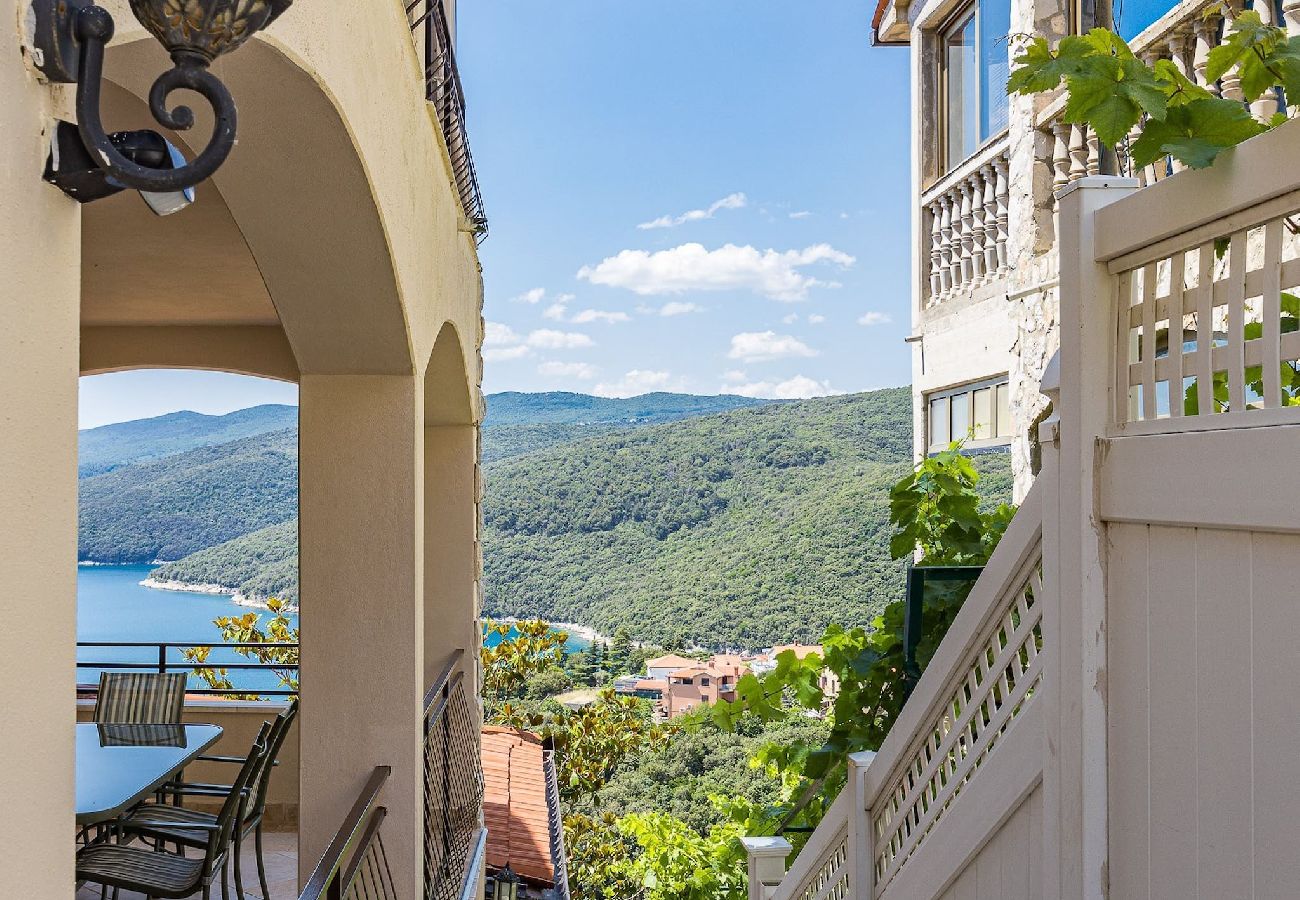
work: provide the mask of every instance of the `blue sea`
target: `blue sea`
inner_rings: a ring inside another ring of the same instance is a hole
[[[264,623],[269,616],[268,612],[235,604],[229,596],[148,588],[140,584],[154,567],[148,565],[78,566],[78,641],[148,641],[182,642],[200,645],[221,643],[221,632],[212,622],[219,617],[259,613]],[[147,648],[78,648],[80,662],[139,662],[143,668],[156,667],[157,649]],[[252,691],[279,688],[278,676],[268,671],[236,671],[229,674],[236,687]],[[229,649],[213,648],[211,662],[248,662]],[[77,683],[97,683],[100,669],[90,665],[78,668]],[[587,642],[572,636],[567,645],[569,653],[585,648]],[[180,647],[168,651],[168,663],[185,662]],[[191,688],[206,686],[191,675]],[[290,615],[293,628],[298,626],[298,615]]]

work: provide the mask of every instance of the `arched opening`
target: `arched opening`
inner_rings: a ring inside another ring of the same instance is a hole
[[[424,578],[423,589],[425,682],[431,685],[457,650],[464,650],[471,659],[480,642],[478,618],[479,549],[478,542],[478,413],[459,335],[450,322],[440,329],[425,373],[424,478]]]

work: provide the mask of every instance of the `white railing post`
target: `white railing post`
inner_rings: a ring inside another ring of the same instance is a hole
[[[781,883],[785,876],[788,856],[792,851],[792,846],[785,838],[775,837],[743,837],[741,842],[745,849],[748,857],[748,900],[767,900]]]
[[[1057,413],[1056,497],[1044,502],[1044,573],[1056,582],[1046,593],[1059,597],[1059,616],[1051,626],[1060,637],[1052,696],[1059,699],[1058,714],[1048,726],[1048,744],[1053,750],[1045,777],[1045,845],[1056,851],[1046,876],[1048,897],[1075,900],[1107,896],[1108,824],[1106,673],[1106,604],[1104,576],[1104,531],[1094,499],[1099,437],[1104,436],[1115,406],[1114,385],[1117,302],[1116,279],[1096,260],[1094,216],[1098,209],[1132,194],[1139,186],[1135,179],[1099,176],[1079,179],[1057,194],[1059,217],[1061,347],[1059,357],[1060,386]],[[1054,503],[1057,520],[1048,525],[1046,511]]]
[[[848,755],[848,779],[844,790],[853,792],[853,804],[849,811],[848,828],[848,864],[850,876],[850,897],[860,900],[872,900],[874,893],[874,877],[875,863],[873,823],[867,789],[867,770],[877,753],[870,751],[862,751]]]

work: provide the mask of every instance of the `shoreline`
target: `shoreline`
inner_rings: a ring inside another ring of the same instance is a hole
[[[269,611],[266,600],[258,598],[250,598],[234,588],[217,584],[193,584],[172,580],[164,581],[148,577],[139,582],[141,586],[158,590],[219,595],[228,595],[235,605]],[[297,605],[284,601],[281,612],[298,615],[299,609]]]
[[[610,639],[596,631],[594,628],[576,623],[572,623],[553,621],[547,621],[553,630],[566,632],[585,641],[590,645],[598,641],[608,643]],[[485,620],[490,619],[494,622],[509,623],[516,623],[520,621],[531,621],[534,617],[502,616],[481,616]]]

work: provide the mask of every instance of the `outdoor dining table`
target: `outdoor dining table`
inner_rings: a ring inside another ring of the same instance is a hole
[[[205,724],[183,725],[121,725],[78,723],[76,734],[76,823],[81,826],[112,820],[152,794],[222,736],[222,727]]]

